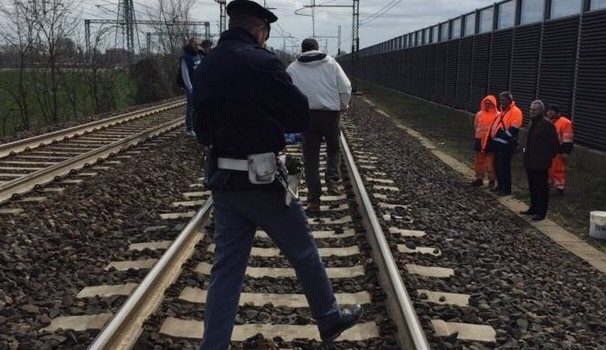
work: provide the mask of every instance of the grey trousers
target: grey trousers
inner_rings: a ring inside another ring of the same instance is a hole
[[[325,180],[327,185],[336,184],[340,179],[340,160],[339,127],[340,115],[339,111],[321,111],[311,110],[311,117],[309,130],[303,133],[303,147],[305,176],[306,184],[308,188],[308,203],[320,203],[321,187],[319,171],[320,147],[323,139],[325,140],[327,152],[327,167],[325,175]]]

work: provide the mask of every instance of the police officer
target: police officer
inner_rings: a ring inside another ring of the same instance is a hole
[[[291,263],[302,286],[319,329],[322,340],[326,342],[334,340],[345,330],[353,326],[362,317],[361,305],[339,308],[300,203],[285,204],[285,190],[276,180],[271,166],[275,164],[275,155],[285,147],[284,133],[303,132],[308,126],[310,116],[306,97],[293,85],[280,60],[263,47],[270,34],[270,24],[278,20],[274,14],[255,2],[248,0],[234,0],[228,4],[229,29],[222,34],[216,47],[196,72],[194,98],[197,114],[195,129],[198,140],[208,147],[209,153],[205,175],[213,196],[215,215],[215,259],[208,289],[201,349],[223,350],[227,349],[235,320],[241,288],[256,229],[260,227],[267,233]]]

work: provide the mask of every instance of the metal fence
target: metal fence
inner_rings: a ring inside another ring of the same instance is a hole
[[[532,100],[540,99],[547,103],[558,103],[565,113],[573,118],[576,141],[592,148],[606,150],[606,0],[508,0],[475,11],[437,25],[419,30],[360,50],[358,54],[357,76],[361,79],[440,103],[474,112],[478,110],[481,99],[488,93],[495,94],[505,90],[511,90],[519,107],[526,113]],[[337,58],[344,69],[350,74],[352,54]]]

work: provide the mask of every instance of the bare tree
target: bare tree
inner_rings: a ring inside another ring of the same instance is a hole
[[[36,23],[34,3],[28,2],[15,1],[7,4],[0,2],[0,14],[3,24],[0,34],[10,48],[16,59],[16,63],[18,70],[18,76],[16,89],[13,84],[5,84],[4,87],[12,98],[18,109],[22,128],[27,129],[31,128],[31,112],[28,102],[31,91],[28,83],[30,74],[26,71],[31,65],[33,58],[33,51],[36,45],[39,29]],[[8,115],[3,116],[8,118]]]
[[[100,73],[102,66],[103,55],[100,50],[103,47],[105,47],[111,33],[117,27],[113,26],[101,27],[95,34],[93,43],[88,56],[89,79],[87,79],[89,89],[89,93],[93,103],[95,113],[107,110],[109,106],[113,106],[114,101],[108,101],[104,98],[106,91],[101,87],[105,84],[105,80]],[[105,70],[105,74],[109,74],[111,73]]]
[[[39,7],[35,9],[34,18],[39,31],[42,55],[45,59],[44,66],[45,69],[42,75],[42,96],[44,98],[39,99],[45,117],[56,123],[59,119],[59,80],[60,70],[58,58],[62,43],[73,35],[77,26],[78,19],[71,16],[71,11],[76,5],[74,0],[46,0],[41,3],[42,8]]]
[[[153,30],[158,38],[159,44],[162,49],[164,54],[175,54],[179,52],[184,42],[196,32],[194,26],[177,23],[192,20],[191,13],[196,0],[157,0],[156,8],[148,8],[147,15],[150,19],[163,22],[162,25],[153,26]]]

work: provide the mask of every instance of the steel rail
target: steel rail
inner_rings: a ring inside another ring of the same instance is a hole
[[[109,156],[113,153],[116,153],[126,147],[173,129],[184,123],[182,117],[169,121],[149,129],[145,130],[123,139],[68,159],[43,169],[28,174],[17,179],[0,184],[0,204],[16,194],[24,193],[32,189],[36,185],[43,184],[52,181],[58,176],[62,176],[67,174],[72,170],[81,168],[88,164],[93,164],[98,160]]]
[[[165,291],[179,275],[183,263],[189,259],[195,250],[196,245],[203,237],[201,231],[205,222],[209,217],[212,201],[212,197],[205,201],[201,208],[146,276],[120,309],[94,340],[89,349],[98,350],[110,349],[114,350],[129,349],[134,346],[142,330],[142,324],[155,310],[161,302]]]
[[[54,141],[73,137],[97,129],[111,126],[135,119],[181,106],[186,103],[183,101],[165,103],[158,106],[154,106],[135,111],[129,112],[115,116],[60,130],[0,145],[0,159],[13,154],[19,153],[29,149],[33,149],[45,145],[50,144]]]
[[[388,312],[392,321],[396,324],[398,331],[398,341],[401,349],[429,350],[430,348],[412,303],[403,282],[387,241],[362,180],[361,176],[356,166],[355,161],[343,134],[341,132],[340,141],[347,168],[355,194],[357,204],[364,223],[367,240],[371,244],[373,259],[378,265],[380,282],[387,295]]]

